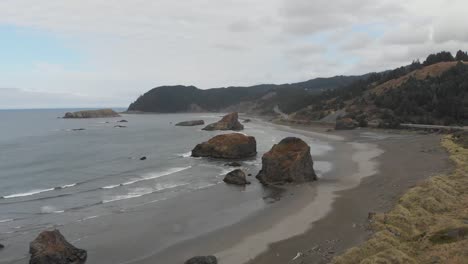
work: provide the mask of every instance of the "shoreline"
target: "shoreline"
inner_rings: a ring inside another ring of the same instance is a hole
[[[368,226],[368,219],[369,213],[384,212],[392,208],[403,193],[418,183],[438,173],[450,170],[452,165],[446,152],[439,143],[442,136],[432,134],[424,135],[409,131],[396,130],[392,131],[378,129],[362,129],[358,130],[336,131],[329,134],[344,137],[346,142],[354,142],[350,144],[373,143],[384,152],[374,158],[378,165],[378,170],[370,177],[364,177],[358,185],[338,192],[330,211],[326,216],[311,224],[311,228],[297,236],[270,244],[267,250],[246,264],[305,263],[323,264],[330,262],[332,258],[343,253],[348,249],[362,243],[368,239],[372,233]],[[327,131],[324,127],[298,125],[290,125],[293,130],[302,129],[314,133]],[[383,138],[378,136],[388,134],[388,137]]]
[[[196,255],[205,255],[212,254],[218,257],[220,264],[246,263],[269,251],[270,241],[282,241],[299,236],[311,229],[311,224],[327,216],[333,209],[333,204],[338,197],[338,192],[358,186],[362,178],[370,176],[376,172],[378,164],[373,160],[383,153],[375,144],[362,142],[348,143],[342,135],[327,135],[321,131],[310,131],[293,128],[283,127],[276,124],[268,123],[267,125],[273,126],[279,130],[326,141],[334,149],[318,160],[332,161],[333,169],[324,175],[321,180],[307,184],[286,187],[281,200],[272,204],[264,210],[246,218],[235,224],[177,244],[161,252],[132,263],[152,263],[156,261],[172,263],[177,259],[177,263]],[[347,156],[352,153],[352,157]]]

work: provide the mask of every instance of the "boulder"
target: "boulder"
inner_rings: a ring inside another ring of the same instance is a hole
[[[244,123],[248,123],[251,122],[251,119],[246,119],[242,122]]]
[[[128,121],[124,119],[116,122],[123,123],[127,123]]]
[[[0,249],[3,249],[4,247],[4,245],[2,244],[0,244]]]
[[[205,124],[204,120],[193,120],[189,121],[185,121],[177,123],[175,126],[194,126],[203,125]]]
[[[242,170],[238,169],[237,169],[233,171],[232,171],[227,174],[223,180],[225,183],[239,185],[243,185],[250,184],[250,182],[246,180],[246,175]]]
[[[80,118],[94,118],[115,117],[120,117],[120,115],[116,112],[111,109],[100,109],[98,110],[89,110],[74,112],[67,112],[63,118],[69,119]]]
[[[147,158],[148,157],[144,156],[139,159],[142,161],[143,161],[147,159]]]
[[[241,163],[237,162],[229,162],[231,163],[226,163],[225,166],[237,167],[241,167],[243,165]]]
[[[264,154],[262,158],[262,169],[256,177],[263,185],[280,184],[292,182],[300,183],[317,180],[317,178],[313,168],[313,163],[310,151],[310,147],[301,139],[293,137],[284,138],[280,143],[274,145],[271,150]]]
[[[196,256],[198,257],[194,257],[186,261],[185,264],[217,264],[218,262],[216,257],[214,256]]]
[[[115,125],[114,128],[125,128],[128,126],[120,125]]]
[[[358,122],[351,118],[341,118],[336,120],[335,129],[338,130],[349,130],[357,128],[359,126]]]
[[[241,134],[237,133],[232,133],[230,134],[225,134],[216,136],[212,138],[208,141],[197,145],[192,151],[192,157],[207,157],[225,159],[239,159],[251,157],[256,155],[256,141],[254,137]]]
[[[79,249],[70,244],[57,229],[52,231],[44,231],[38,235],[36,239],[30,243],[30,247],[29,252],[31,256],[29,264],[82,264],[86,262],[87,257],[87,253],[85,250]]]
[[[209,131],[220,130],[230,130],[239,131],[244,129],[244,127],[238,120],[238,114],[239,113],[235,112],[224,116],[221,120],[215,123],[210,124],[204,128],[202,129],[205,130]]]

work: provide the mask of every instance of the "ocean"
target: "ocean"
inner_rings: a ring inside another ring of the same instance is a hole
[[[88,250],[89,263],[95,263],[92,256],[111,251],[112,247],[103,245],[113,239],[112,234],[130,226],[140,226],[133,237],[143,236],[154,241],[154,245],[149,245],[132,254],[116,253],[110,258],[99,258],[99,263],[129,263],[143,256],[155,254],[177,243],[235,223],[267,207],[271,200],[266,198],[272,190],[262,187],[254,177],[261,168],[261,156],[284,137],[298,135],[292,132],[279,130],[273,125],[259,121],[245,123],[245,129],[242,133],[256,137],[258,154],[255,158],[240,161],[243,170],[253,175],[250,180],[254,184],[244,187],[230,186],[222,182],[224,175],[235,168],[225,166],[226,161],[191,157],[191,149],[196,145],[218,134],[231,132],[211,131],[201,131],[202,126],[190,127],[175,127],[177,122],[202,118],[207,124],[219,120],[222,114],[144,114],[136,115],[124,114],[117,118],[81,119],[61,119],[64,113],[75,109],[53,109],[49,110],[0,110],[0,120],[2,127],[0,131],[0,243],[7,245],[0,255],[0,263],[27,263],[29,242],[43,229],[59,228],[70,241]],[[316,171],[319,177],[331,169],[331,163],[319,158],[333,149],[327,143],[314,138],[299,136],[310,145]],[[129,123],[119,123],[123,118]],[[127,126],[120,129],[117,125]],[[133,235],[124,235],[130,239]]]

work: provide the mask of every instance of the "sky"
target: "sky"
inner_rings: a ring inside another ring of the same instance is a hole
[[[151,88],[163,85],[194,85],[202,89],[230,86],[244,86],[265,83],[290,83],[320,77],[339,75],[353,75],[385,70],[405,65],[416,59],[423,61],[428,54],[444,50],[454,53],[459,49],[468,50],[468,31],[466,27],[467,0],[220,0],[43,0],[0,0],[0,109],[22,108],[109,107],[124,107]]]

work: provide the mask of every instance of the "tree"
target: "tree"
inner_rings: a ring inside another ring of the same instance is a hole
[[[455,59],[450,52],[444,51],[434,54],[430,54],[427,58],[426,61],[424,61],[423,65],[426,66],[441,62],[443,62],[454,61]]]
[[[459,50],[456,54],[455,60],[460,61],[468,61],[468,56],[467,52],[463,52],[462,50]]]

